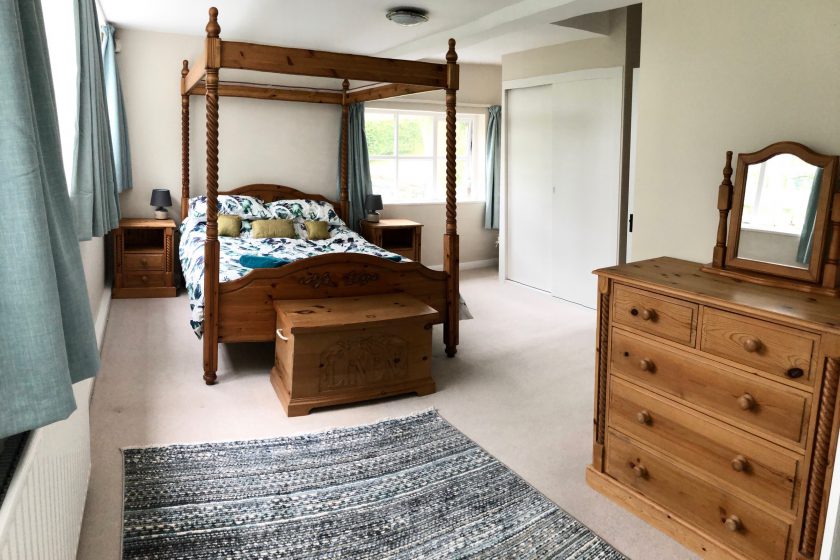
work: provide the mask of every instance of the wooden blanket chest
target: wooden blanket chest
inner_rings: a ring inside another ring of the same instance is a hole
[[[288,416],[307,415],[312,408],[341,404],[406,393],[429,394],[436,390],[431,374],[432,325],[438,318],[438,312],[421,301],[403,293],[380,295],[300,300],[277,300],[274,304],[277,315],[275,362],[271,372],[271,381]]]

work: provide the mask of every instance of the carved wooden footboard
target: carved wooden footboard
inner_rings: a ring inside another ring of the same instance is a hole
[[[404,292],[426,303],[439,312],[438,323],[446,321],[448,305],[458,306],[458,302],[447,302],[447,273],[440,271],[434,271],[417,262],[397,263],[372,255],[341,253],[318,256],[300,260],[276,269],[258,269],[237,280],[219,284],[219,297],[218,342],[273,341],[276,319],[272,301],[279,299],[303,299],[368,295]]]

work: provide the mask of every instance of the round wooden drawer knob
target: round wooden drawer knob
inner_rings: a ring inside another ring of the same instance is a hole
[[[142,277],[141,275],[141,280],[143,283],[147,283],[148,281],[148,276],[144,275]]]
[[[637,413],[637,420],[640,424],[647,425],[651,424],[652,419],[650,414],[647,410],[643,410]]]
[[[758,352],[762,347],[762,343],[760,339],[752,337],[747,337],[749,338],[744,339],[742,343],[743,347],[746,351],[751,353]]]
[[[633,468],[633,470],[637,478],[647,478],[648,474],[648,472],[647,468],[640,464],[636,464]]]
[[[641,318],[646,321],[650,321],[655,320],[656,316],[656,314],[655,310],[651,309],[642,309],[641,312]]]
[[[732,469],[738,472],[744,472],[748,470],[749,464],[746,458],[741,455],[739,455],[732,459],[731,463]]]
[[[148,262],[146,258],[141,258],[140,262],[142,266],[147,266]]]
[[[729,515],[724,522],[726,529],[732,532],[736,532],[742,529],[742,523],[740,519],[737,515]]]
[[[756,403],[754,397],[748,393],[744,393],[741,397],[738,398],[738,403],[740,408],[745,411],[750,410],[754,408]]]
[[[655,367],[654,363],[651,359],[645,358],[639,361],[639,368],[643,371],[649,372],[653,372]]]

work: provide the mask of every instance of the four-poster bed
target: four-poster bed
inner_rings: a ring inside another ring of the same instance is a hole
[[[456,220],[455,140],[456,96],[459,75],[454,40],[450,39],[445,64],[390,59],[220,40],[217,8],[210,8],[204,52],[190,68],[185,59],[181,73],[182,128],[182,181],[181,218],[185,220],[189,211],[189,96],[203,94],[206,104],[206,192],[207,206],[203,285],[204,307],[204,381],[209,385],[216,382],[219,342],[271,341],[275,339],[275,301],[358,296],[403,292],[427,304],[438,313],[434,322],[443,323],[446,354],[454,357],[458,342],[459,299],[459,243]],[[218,195],[249,195],[267,202],[290,199],[329,200],[321,195],[305,193],[289,187],[270,184],[247,185],[228,191],[219,191],[218,112],[219,96],[334,104],[342,107],[340,189],[336,212],[345,221],[348,215],[348,106],[353,103],[439,89],[445,90],[446,116],[446,227],[444,237],[444,271],[434,271],[416,262],[393,262],[376,256],[352,253],[325,254],[292,262],[279,268],[254,270],[234,281],[219,282]],[[308,89],[219,81],[219,71],[223,68],[342,79],[342,90]],[[377,83],[371,86],[350,90],[349,79]]]

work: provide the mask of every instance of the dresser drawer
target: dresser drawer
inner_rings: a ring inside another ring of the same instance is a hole
[[[127,273],[123,274],[123,287],[128,288],[153,287],[162,287],[166,286],[166,274],[150,272],[148,273],[135,272],[133,273]]]
[[[611,372],[637,381],[645,386],[657,389],[732,420],[738,425],[747,425],[801,443],[802,429],[807,420],[808,398],[796,390],[762,379],[754,374],[738,373],[733,369],[619,330],[613,328],[610,367]]]
[[[164,257],[163,253],[139,253],[135,254],[125,253],[124,258],[125,269],[128,271],[140,271],[144,270],[159,271],[164,271]]]
[[[694,347],[698,305],[618,284],[614,288],[612,312],[612,321],[635,329],[690,346]]]
[[[818,336],[801,331],[774,325],[711,308],[705,308],[701,330],[701,350],[781,377],[805,384],[813,384],[811,363]]]
[[[614,428],[638,441],[671,455],[723,481],[785,510],[792,509],[799,460],[781,451],[776,447],[762,443],[733,428],[728,428],[701,414],[681,407],[614,377],[611,386],[609,424]]]
[[[629,439],[611,430],[608,434],[606,472],[612,477],[641,493],[730,547],[756,559],[781,560],[786,557],[790,525],[767,512],[760,506],[739,498],[711,484],[667,460],[636,445]]]

